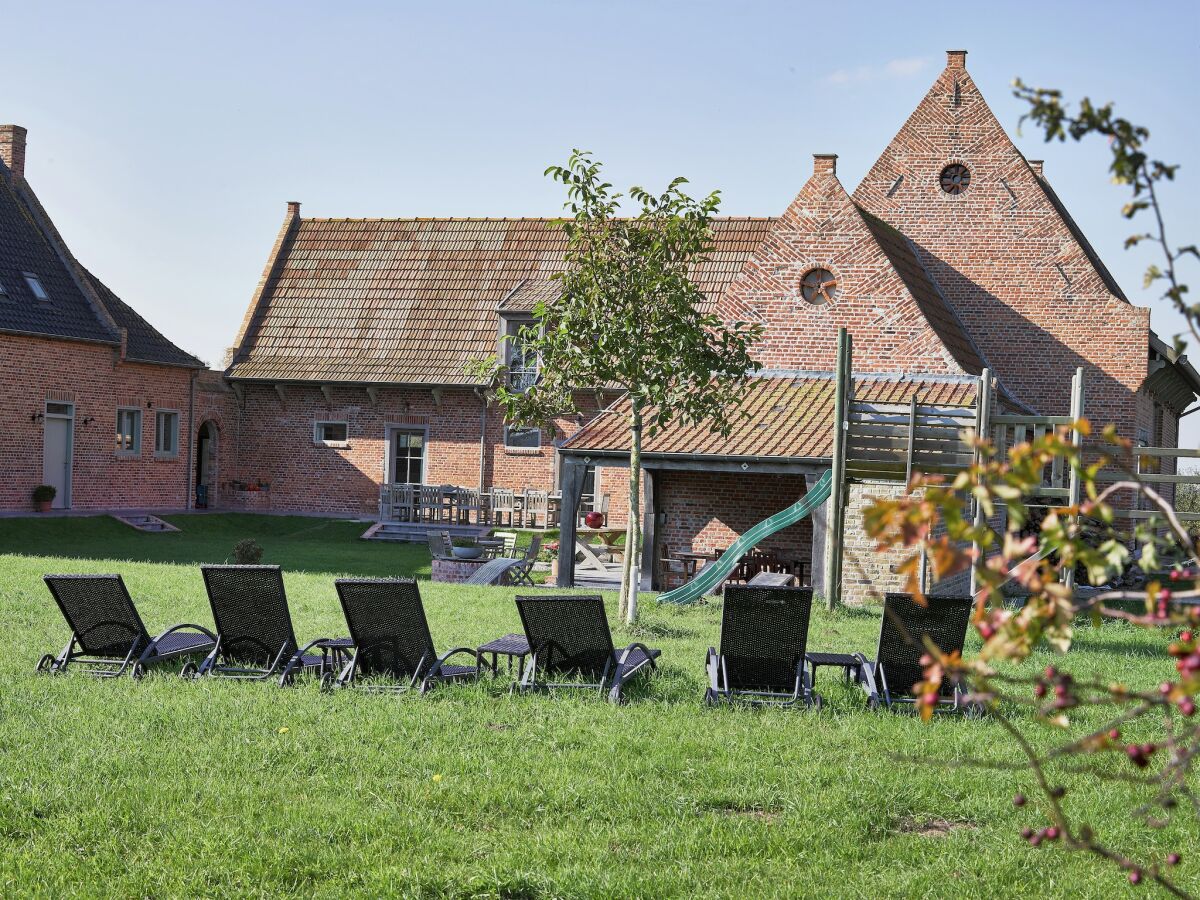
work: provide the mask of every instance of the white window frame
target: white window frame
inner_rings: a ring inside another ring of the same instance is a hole
[[[328,419],[314,421],[313,430],[313,441],[317,446],[344,448],[349,446],[349,428],[348,421]],[[345,429],[345,439],[335,440],[326,439],[323,435],[323,427],[330,426],[340,426]]]
[[[542,447],[542,433],[540,428],[528,428],[505,425],[503,437],[506,451],[527,452],[533,452],[540,451]],[[523,433],[530,432],[537,434],[537,441],[536,445],[514,444],[510,443],[510,433],[517,432]]]
[[[116,455],[122,457],[137,457],[141,455],[142,410],[140,407],[126,406],[121,406],[116,409],[116,429],[117,445],[115,451]],[[128,414],[133,416],[134,425],[129,436],[132,446],[128,447],[123,446],[126,433],[123,429],[123,420]]]
[[[165,459],[173,459],[179,456],[180,410],[164,408],[155,411],[155,435],[154,454],[156,458]],[[163,431],[162,426],[162,419],[169,416],[172,424],[170,431],[171,443],[171,449],[163,449],[162,444]]]
[[[41,302],[49,302],[51,298],[40,278],[36,273],[28,272],[22,272],[23,276],[30,290],[34,295],[35,299]]]

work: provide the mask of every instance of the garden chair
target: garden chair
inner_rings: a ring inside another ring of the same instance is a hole
[[[513,527],[516,507],[516,500],[515,493],[512,489],[493,488],[491,499],[491,512],[492,524]]]
[[[962,651],[974,604],[972,597],[926,597],[927,606],[922,607],[907,593],[887,593],[885,599],[876,656],[873,661],[858,653],[858,677],[867,695],[868,707],[873,709],[885,705],[890,708],[897,703],[915,703],[913,688],[924,679],[924,671],[919,659],[928,652],[925,641],[926,636],[945,653]],[[956,711],[963,708],[962,690],[955,684],[950,695],[940,695],[939,705]]]
[[[508,575],[509,583],[513,585],[522,585],[535,586],[532,576],[533,569],[539,555],[542,541],[541,535],[534,534],[531,538],[531,542],[525,553],[516,565],[509,569]]]
[[[440,532],[430,531],[426,533],[429,550],[433,559],[446,559],[453,558],[453,546],[448,532]]]
[[[389,516],[392,520],[408,522],[414,519],[414,492],[412,484],[394,484],[390,486],[390,494]]]
[[[654,669],[661,652],[637,642],[619,650],[614,647],[602,598],[598,595],[539,595],[515,597],[530,652],[522,667],[520,679],[512,687],[520,692],[566,688],[592,689],[607,695],[611,702],[619,702],[624,686],[636,675],[646,669]],[[576,676],[583,680],[567,682],[548,682],[540,679],[545,674]]]
[[[482,507],[479,490],[464,488],[456,488],[455,495],[455,515],[459,524],[469,524],[471,520],[471,514],[474,513],[476,522],[482,523]]]
[[[549,512],[549,495],[547,491],[529,490],[525,492],[522,517],[524,528],[546,528]]]
[[[296,674],[316,669],[320,675],[331,665],[330,651],[336,655],[350,646],[349,639],[316,639],[299,648],[292,624],[280,567],[276,565],[204,565],[201,570],[216,626],[216,645],[200,665],[188,664],[180,674],[190,678],[213,676],[262,681],[278,676],[280,686],[291,684]]]
[[[44,580],[71,631],[71,638],[59,656],[45,654],[38,663],[37,672],[66,673],[72,665],[80,666],[84,673],[98,677],[118,677],[128,671],[133,678],[140,678],[150,666],[191,654],[206,654],[214,647],[215,635],[201,626],[193,624],[175,624],[154,638],[147,631],[120,575],[45,575]]]
[[[417,489],[417,520],[437,522],[442,520],[444,508],[443,490],[440,486],[428,485],[420,485]]]
[[[489,552],[489,558],[508,557],[512,558],[515,552],[515,547],[517,536],[516,532],[493,532],[490,538],[502,542],[502,546],[495,548]]]
[[[348,687],[366,677],[381,676],[401,683],[364,685],[369,690],[401,693],[417,688],[422,696],[434,683],[476,678],[480,669],[480,656],[474,648],[457,647],[439,656],[435,650],[417,584],[414,579],[337,579],[335,585],[353,645],[352,656],[340,673],[326,672],[322,679],[322,688]],[[446,660],[458,654],[470,654],[474,665],[450,665]]]
[[[805,663],[812,599],[811,588],[730,585],[725,588],[719,651],[709,648],[706,663],[709,684],[704,701],[710,705],[737,700],[759,705],[793,706],[802,701],[806,707],[821,707],[821,698],[812,689],[811,673]]]

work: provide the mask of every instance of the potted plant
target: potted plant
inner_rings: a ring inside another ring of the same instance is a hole
[[[32,493],[32,498],[35,508],[39,512],[48,512],[51,508],[52,503],[57,493],[55,486],[43,484],[35,487]]]
[[[473,540],[465,538],[452,538],[452,552],[455,558],[471,560],[478,559],[483,555],[483,548],[477,545]]]

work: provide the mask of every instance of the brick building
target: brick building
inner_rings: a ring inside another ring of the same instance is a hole
[[[191,494],[191,435],[195,382],[205,365],[170,342],[74,259],[25,179],[26,129],[13,125],[0,126],[0,509],[30,510],[32,489],[42,483],[56,487],[55,508],[186,508]]]

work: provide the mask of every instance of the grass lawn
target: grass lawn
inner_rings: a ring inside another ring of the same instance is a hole
[[[427,698],[321,694],[312,678],[291,689],[223,682],[184,683],[168,670],[139,682],[33,675],[39,654],[60,649],[68,633],[39,577],[55,571],[121,571],[151,630],[183,619],[212,624],[196,562],[225,560],[237,539],[254,536],[266,547],[266,561],[283,564],[299,639],[344,632],[332,583],[334,574],[427,574],[423,548],[359,543],[362,525],[291,517],[215,516],[176,517],[181,535],[144,535],[103,519],[0,520],[0,896],[340,896],[358,894],[424,897],[1111,896],[1130,891],[1119,871],[1054,848],[1031,850],[1015,834],[1023,824],[1040,825],[1036,803],[1017,811],[1009,798],[1033,785],[1023,772],[978,772],[950,765],[972,754],[1013,762],[1018,756],[996,724],[945,717],[927,726],[907,714],[872,713],[822,669],[823,712],[703,708],[703,651],[718,638],[719,604],[672,609],[647,603],[637,632],[616,631],[617,640],[636,638],[663,648],[661,670],[617,709],[591,696],[510,698],[505,680],[437,689]],[[1154,833],[1131,821],[1129,788],[1062,775],[1069,807],[1090,819],[1104,839],[1137,857],[1179,850],[1183,884],[1200,891],[1200,844],[1193,819]],[[512,590],[424,584],[422,594],[439,648],[482,642],[519,627]],[[1141,687],[1157,683],[1172,671],[1156,637],[1117,625],[1083,629],[1069,663],[1075,672],[1116,676]],[[811,646],[831,650],[873,649],[878,610],[815,613]],[[942,764],[914,763],[903,756],[923,756]]]

